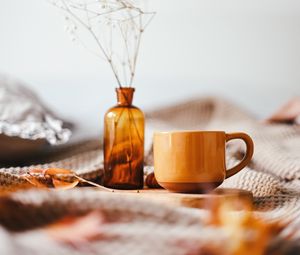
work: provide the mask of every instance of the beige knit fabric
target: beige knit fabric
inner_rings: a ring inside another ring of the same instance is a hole
[[[255,199],[256,213],[263,217],[274,220],[280,220],[286,223],[286,228],[279,237],[280,240],[292,234],[296,245],[300,238],[300,127],[280,124],[268,125],[258,121],[248,113],[233,105],[223,100],[214,98],[200,98],[147,113],[146,154],[146,165],[152,165],[152,139],[153,131],[162,130],[196,129],[205,130],[224,130],[228,132],[244,131],[254,138],[255,152],[251,165],[246,168],[238,174],[224,181],[223,187],[238,188],[249,190],[253,192]],[[40,226],[61,215],[67,214],[71,208],[73,213],[78,213],[89,210],[94,207],[114,212],[118,206],[118,217],[122,215],[132,215],[130,223],[118,222],[117,232],[121,239],[130,237],[127,241],[103,242],[95,244],[95,249],[103,252],[95,253],[94,248],[83,254],[113,254],[108,251],[115,251],[114,254],[186,254],[185,247],[170,249],[170,242],[177,238],[183,242],[191,238],[192,242],[200,243],[217,234],[212,230],[205,231],[194,222],[200,212],[192,210],[171,209],[131,200],[120,198],[115,194],[107,194],[92,190],[82,191],[78,189],[66,192],[41,192],[17,193],[13,194],[9,204],[13,201],[13,206],[0,211],[0,222],[5,226],[23,226],[25,230],[31,226]],[[78,175],[91,180],[101,177],[102,173],[102,151],[96,146],[84,152],[76,153],[72,156],[49,164],[22,168],[0,169],[0,181],[2,189],[12,189],[17,185],[22,186],[26,183],[22,176],[30,168],[47,168],[51,166],[73,169]],[[20,234],[13,236],[3,228],[3,238],[23,248],[24,252],[28,250],[28,254],[39,254],[37,243],[25,243],[26,235]],[[228,146],[227,161],[228,165],[236,164],[244,154],[244,144],[231,142]],[[53,254],[53,247],[57,249],[55,254],[69,254],[70,250],[51,244],[52,249],[46,250],[44,254]],[[29,231],[29,234],[40,238],[43,243],[51,242],[43,235],[39,235],[41,230]],[[217,242],[226,239],[226,234],[221,234]],[[19,254],[14,252],[5,253],[0,250],[0,254]],[[159,243],[153,247],[152,242]],[[17,213],[14,206],[19,208]],[[124,246],[118,247],[121,242]],[[82,255],[82,250],[77,252]],[[17,248],[12,244],[13,249]]]

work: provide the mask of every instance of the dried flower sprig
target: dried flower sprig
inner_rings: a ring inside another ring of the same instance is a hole
[[[67,22],[67,30],[72,37],[72,40],[78,40],[85,47],[108,62],[118,83],[119,87],[127,86],[131,87],[135,76],[137,63],[142,35],[147,27],[153,19],[155,12],[145,12],[145,0],[54,0],[47,0],[66,14],[65,18]],[[86,43],[81,38],[83,31],[87,32],[94,43],[94,47],[87,46],[91,43]],[[83,30],[81,34],[79,30]]]

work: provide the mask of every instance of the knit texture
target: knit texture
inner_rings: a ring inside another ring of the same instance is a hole
[[[1,240],[12,243],[1,248],[10,250],[0,250],[0,254],[17,254],[16,247],[22,248],[25,254],[39,254],[42,243],[43,254],[70,254],[70,249],[53,243],[39,228],[22,234],[12,235],[8,229],[30,229],[34,227],[40,227],[64,215],[71,213],[79,214],[96,208],[113,215],[114,227],[107,229],[106,233],[115,234],[119,237],[111,241],[103,241],[94,243],[88,251],[76,251],[71,254],[113,254],[141,254],[186,254],[186,248],[194,243],[198,245],[213,240],[221,245],[226,239],[226,233],[221,233],[214,229],[202,228],[200,220],[201,212],[190,209],[164,207],[132,199],[125,199],[115,194],[104,193],[93,189],[76,189],[64,192],[49,192],[33,191],[13,193],[2,202],[3,207],[0,211],[0,223],[7,228],[0,230]],[[296,126],[280,124],[268,124],[257,121],[251,114],[224,100],[216,98],[200,98],[147,113],[146,144],[146,165],[153,166],[152,137],[154,131],[171,130],[223,130],[227,132],[246,132],[254,139],[255,151],[251,164],[243,170],[223,183],[222,187],[244,189],[252,192],[255,200],[255,214],[270,220],[279,220],[286,224],[286,228],[278,238],[283,241],[287,236],[296,245],[300,238],[300,127]],[[28,185],[22,175],[32,168],[41,168],[58,167],[71,169],[82,177],[93,181],[100,178],[103,174],[102,151],[97,145],[85,147],[81,144],[85,149],[71,148],[63,154],[65,158],[50,163],[27,167],[17,168],[0,169],[0,181],[2,190],[11,190]],[[229,142],[227,153],[227,165],[231,166],[238,163],[246,152],[243,143],[235,142]],[[179,247],[174,244],[174,239],[185,244]],[[41,241],[28,242],[29,236]]]

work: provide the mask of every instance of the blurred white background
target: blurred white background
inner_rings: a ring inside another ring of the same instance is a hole
[[[230,99],[251,111],[261,118],[269,114],[289,98],[299,94],[300,90],[300,0],[149,0],[150,9],[157,11],[157,16],[144,35],[135,83],[136,89],[135,104],[145,110],[155,108],[195,96],[218,95]],[[78,44],[72,43],[68,35],[64,30],[64,19],[60,12],[44,0],[0,0],[0,71],[22,80],[35,89],[47,104],[63,116],[78,123],[87,135],[95,135],[101,131],[103,115],[107,109],[115,103],[114,87],[116,83],[107,64],[88,52]]]

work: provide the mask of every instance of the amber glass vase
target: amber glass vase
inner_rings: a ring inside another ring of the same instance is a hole
[[[144,152],[144,115],[142,111],[136,107],[132,105],[133,96],[135,89],[133,88],[116,88],[118,104],[112,108],[105,114],[104,127],[104,186],[116,189],[143,189],[143,174]]]

